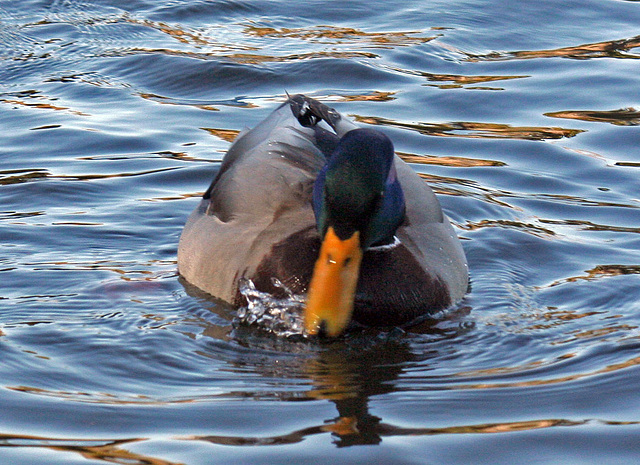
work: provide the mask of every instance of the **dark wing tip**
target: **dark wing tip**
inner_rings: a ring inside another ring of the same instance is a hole
[[[302,94],[297,94],[289,97],[288,102],[294,115],[301,125],[307,127],[315,127],[320,121],[324,121],[330,125],[335,131],[336,125],[341,119],[341,115],[334,109],[314,99]]]

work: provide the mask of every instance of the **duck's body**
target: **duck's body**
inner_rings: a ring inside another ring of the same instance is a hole
[[[316,211],[314,215],[314,184],[335,149],[339,139],[359,127],[317,101],[298,95],[291,98],[256,127],[240,134],[229,150],[216,177],[186,224],[179,243],[178,266],[180,274],[192,284],[214,296],[237,305],[244,303],[238,288],[241,278],[251,279],[259,290],[276,293],[281,291],[272,284],[275,277],[297,294],[307,293],[321,246],[321,235],[320,226],[318,202],[322,202],[321,195],[316,193]],[[431,190],[408,165],[395,155],[391,155],[404,200],[401,210],[395,207],[400,224],[390,226],[396,238],[381,240],[375,238],[363,240],[392,243],[380,246],[364,244],[352,319],[361,324],[376,326],[394,326],[407,324],[419,317],[442,309],[461,299],[468,289],[467,264],[460,242]],[[387,213],[383,211],[376,221],[384,221]]]

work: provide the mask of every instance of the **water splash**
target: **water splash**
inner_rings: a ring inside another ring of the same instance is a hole
[[[268,293],[257,290],[251,280],[246,279],[241,282],[239,288],[242,295],[246,298],[248,305],[238,309],[236,317],[233,322],[235,326],[239,324],[257,326],[277,336],[284,337],[299,337],[304,335],[303,315],[302,311],[305,303],[305,296],[295,294],[277,279],[272,277],[272,282],[274,286],[284,291],[286,295],[284,298],[277,298]]]

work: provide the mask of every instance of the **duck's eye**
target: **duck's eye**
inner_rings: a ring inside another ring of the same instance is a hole
[[[336,261],[331,254],[327,254],[327,264],[334,264],[338,263]]]

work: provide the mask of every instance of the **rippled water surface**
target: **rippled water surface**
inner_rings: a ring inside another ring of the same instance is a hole
[[[0,1],[0,464],[21,464],[478,463],[635,463],[640,452],[640,3],[631,1],[437,1],[337,2],[129,0],[85,1]],[[252,326],[234,325],[235,311],[182,282],[176,274],[176,245],[184,223],[237,132],[262,120],[285,96],[285,91],[318,97],[364,125],[374,125],[391,136],[398,151],[435,190],[461,238],[470,263],[472,289],[464,302],[446,315],[405,333],[365,331],[326,345],[286,339]]]

